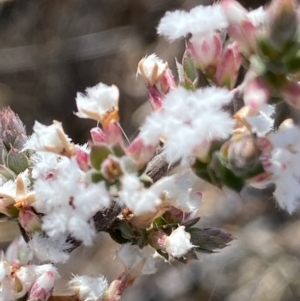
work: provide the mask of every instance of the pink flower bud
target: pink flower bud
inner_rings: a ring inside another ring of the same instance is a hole
[[[163,97],[164,97],[155,84],[154,86],[149,85],[147,86],[148,92],[148,96],[150,104],[153,110],[158,110],[162,107]]]
[[[131,282],[130,284],[130,275],[127,273],[123,273],[120,277],[112,282],[109,287],[105,293],[103,297],[103,301],[117,301],[121,300],[121,297],[123,293],[128,286],[132,284]]]
[[[30,301],[47,301],[51,295],[54,287],[54,284],[56,276],[54,272],[52,271],[47,271],[42,274],[36,281],[33,285],[31,289],[27,300]]]
[[[76,160],[81,170],[85,171],[89,170],[90,167],[89,162],[89,154],[81,149],[77,148],[75,151]]]
[[[109,181],[111,182],[115,182],[123,173],[120,160],[117,158],[110,155],[102,162],[101,167],[101,172],[104,177]]]
[[[145,144],[141,137],[137,137],[132,141],[127,150],[129,154],[134,160],[138,167],[142,167],[149,162],[149,160],[153,157],[156,147],[149,145],[145,145]]]
[[[242,51],[248,53],[254,48],[255,38],[255,27],[253,23],[249,19],[247,16],[247,10],[243,7],[235,0],[224,0],[222,3],[222,7],[227,19],[229,24],[228,30],[229,36],[233,39],[231,40],[237,41]]]
[[[231,89],[234,87],[238,74],[239,69],[241,65],[241,59],[240,54],[238,50],[238,45],[234,41],[234,43],[227,46],[223,52],[220,63],[219,64],[216,72],[215,79],[216,83],[220,86],[222,87],[226,86],[227,88]]]
[[[285,101],[289,104],[298,109],[300,109],[300,82],[296,81],[290,81],[281,89],[281,93]]]
[[[201,35],[193,35],[188,43],[188,49],[187,49],[192,56],[196,61],[200,68],[207,76],[212,77],[214,76],[217,66],[221,56],[223,47],[221,39],[219,34],[212,32],[205,36]]]
[[[256,78],[247,83],[244,92],[244,100],[245,104],[255,110],[260,110],[263,105],[268,102],[270,92],[268,88],[262,79],[258,78]]]
[[[104,134],[106,138],[106,142],[109,146],[122,145],[123,143],[123,133],[121,129],[121,127],[119,123],[115,121],[111,121],[104,130]]]
[[[105,135],[101,128],[97,127],[93,128],[90,131],[92,139],[92,141],[94,144],[101,143],[105,142]]]
[[[164,231],[157,229],[153,228],[149,233],[148,238],[148,242],[150,246],[157,250],[164,250],[164,242],[167,237],[166,233]]]
[[[171,69],[167,68],[160,80],[161,88],[163,93],[166,94],[171,90],[176,88],[176,84],[172,73]]]
[[[24,230],[28,233],[30,233],[41,230],[41,225],[42,223],[40,218],[32,211],[28,209],[25,209],[20,211],[18,219],[20,224]]]

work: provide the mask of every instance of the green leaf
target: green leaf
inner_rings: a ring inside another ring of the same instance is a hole
[[[193,59],[187,51],[184,54],[182,63],[184,74],[184,80],[183,84],[184,86],[187,85],[187,88],[193,89],[195,88],[194,83],[195,82],[197,82],[198,78],[198,72],[196,68],[195,63]]]
[[[6,159],[6,164],[8,168],[17,174],[19,174],[24,171],[30,166],[30,162],[28,158],[25,155],[25,154],[14,148],[10,148],[12,149],[8,152]]]
[[[193,226],[197,223],[199,222],[200,218],[201,217],[197,217],[197,218],[192,219],[184,223],[182,223],[183,227],[184,225],[186,229],[188,229]]]
[[[236,176],[235,175],[231,170],[226,167],[226,163],[227,164],[225,160],[222,156],[220,152],[216,152],[213,154],[212,161],[210,165],[210,166],[221,183],[238,192],[240,192],[244,186],[245,185],[245,181],[241,178]]]
[[[212,180],[208,171],[208,164],[201,161],[197,159],[192,167],[193,172],[200,178],[210,183],[212,183]]]
[[[215,250],[225,248],[234,238],[231,234],[226,232],[219,229],[209,228],[202,229],[196,228],[191,228],[186,231],[191,234],[191,238],[190,240],[193,245],[196,246],[194,249],[199,252],[209,253],[213,253]]]
[[[106,145],[102,144],[98,145],[92,145],[90,155],[90,160],[91,164],[95,169],[100,170],[102,162],[111,154],[111,152],[110,150]]]

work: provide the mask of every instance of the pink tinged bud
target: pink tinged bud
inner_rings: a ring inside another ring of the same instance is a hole
[[[115,121],[111,121],[108,125],[104,130],[104,134],[106,138],[106,142],[109,146],[122,145],[123,143],[123,132],[119,123]]]
[[[157,250],[162,250],[166,249],[164,247],[165,238],[166,240],[167,236],[164,231],[153,228],[149,233],[148,238],[148,242],[150,246]]]
[[[265,172],[266,173],[262,173],[254,177],[247,180],[247,184],[251,185],[253,187],[258,189],[262,189],[266,187],[270,182],[271,180],[271,176],[270,174]]]
[[[191,55],[196,61],[200,68],[205,74],[211,78],[214,76],[218,63],[221,57],[223,45],[222,41],[219,34],[212,32],[205,36],[201,35],[196,35],[198,34],[192,36],[188,43],[188,50]]]
[[[101,128],[97,127],[93,128],[92,128],[90,132],[91,134],[92,142],[95,144],[101,143],[101,144],[105,142],[105,135]]]
[[[142,167],[149,162],[149,161],[153,156],[156,149],[156,147],[148,145],[145,145],[145,144],[141,137],[138,136],[137,138],[132,141],[127,150],[129,154],[133,159],[139,168]]]
[[[244,91],[244,99],[245,105],[248,105],[252,109],[257,111],[261,109],[264,104],[268,102],[269,97],[270,93],[268,88],[261,78],[256,78],[255,79],[247,83],[247,84]]]
[[[300,109],[300,82],[296,81],[291,81],[281,89],[281,93],[285,101],[292,106],[298,109]]]
[[[47,301],[51,295],[54,287],[55,278],[55,273],[52,271],[47,271],[40,276],[33,285],[31,289],[27,300],[30,301]]]
[[[264,152],[270,152],[273,148],[272,143],[265,137],[258,137],[257,140],[257,145],[260,150]]]
[[[171,69],[167,68],[162,77],[160,81],[161,87],[163,93],[166,94],[171,90],[176,88],[177,87]]]
[[[230,89],[234,87],[238,74],[239,69],[241,65],[241,57],[239,52],[237,43],[234,42],[234,43],[227,46],[223,52],[220,63],[219,64],[216,72],[215,79],[216,83],[221,87],[226,87]]]
[[[253,23],[249,19],[247,16],[247,10],[243,7],[236,1],[232,0],[226,0],[222,2],[222,7],[227,19],[229,24],[228,30],[229,36],[233,39],[231,40],[237,41],[242,51],[248,53],[254,48],[255,38],[255,27]]]
[[[149,85],[147,86],[148,92],[148,96],[150,104],[153,110],[159,110],[162,106],[163,99],[164,97],[155,84],[154,86]]]
[[[102,162],[101,167],[101,172],[104,177],[110,182],[114,182],[119,179],[119,178],[123,173],[121,166],[120,160],[117,160],[119,159],[110,155]]]
[[[88,171],[90,169],[89,160],[89,154],[86,152],[80,149],[76,149],[75,152],[76,160],[81,170],[86,171]]]
[[[120,277],[112,282],[109,287],[105,293],[103,297],[103,301],[117,301],[121,300],[121,297],[127,287],[132,284],[130,281],[130,277],[128,273],[123,273]]]
[[[24,230],[28,233],[30,233],[41,230],[41,225],[42,223],[40,218],[32,211],[28,209],[25,209],[20,211],[18,219],[20,224]]]

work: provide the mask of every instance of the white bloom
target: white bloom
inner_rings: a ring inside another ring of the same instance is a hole
[[[36,120],[33,129],[34,133],[26,143],[24,149],[29,149],[45,151],[54,152],[52,153],[67,155],[72,152],[72,147],[70,141],[72,140],[65,134],[60,122],[54,121],[52,125],[48,126],[42,124],[37,121]]]
[[[58,154],[36,151],[30,158],[31,161],[33,165],[32,170],[32,177],[35,179],[44,178],[44,179],[48,178],[52,178],[56,177],[56,171],[64,168],[63,166],[67,164],[70,160],[66,157],[57,155]]]
[[[288,120],[286,120],[280,127],[278,132],[269,134],[268,138],[274,148],[270,154],[264,154],[261,159],[265,170],[271,175],[270,179],[276,186],[274,194],[278,204],[282,209],[286,210],[291,214],[300,206],[300,155],[299,157],[300,150],[300,129]]]
[[[182,11],[167,12],[163,18],[161,19],[157,29],[158,34],[162,35],[166,37],[171,41],[178,39],[182,37],[186,37],[189,33],[196,34],[205,34],[208,32],[225,28],[228,26],[225,16],[220,4],[216,4],[211,6],[198,6],[192,9],[190,12]]]
[[[118,111],[119,91],[115,85],[109,86],[100,82],[99,84],[93,87],[85,89],[86,94],[81,93],[77,93],[76,102],[78,110],[77,116],[83,118],[90,118],[102,122],[103,120],[109,113]]]
[[[155,145],[160,136],[165,143],[165,149],[168,162],[175,162],[182,159],[182,164],[188,163],[191,157],[197,156],[201,157],[206,155],[212,141],[219,139],[225,139],[232,133],[234,122],[228,113],[221,108],[231,101],[232,95],[228,90],[211,87],[194,91],[185,90],[182,86],[169,92],[165,99],[161,110],[150,115],[141,129],[140,135],[146,145]]]
[[[154,274],[156,271],[155,264],[152,256],[148,256],[142,252],[142,251],[139,247],[135,245],[131,245],[130,243],[125,243],[127,244],[122,245],[119,250],[118,252],[118,256],[122,261],[126,267],[127,270],[132,270],[142,262],[144,261],[144,263],[141,270],[141,274],[143,275]]]
[[[161,203],[160,196],[160,192],[154,192],[152,188],[153,186],[148,189],[144,188],[143,184],[142,184],[137,176],[132,174],[125,174],[122,178],[122,189],[119,194],[121,202],[127,207],[136,215],[142,215],[149,212],[155,212]]]
[[[42,228],[50,237],[55,238],[63,234],[71,234],[75,238],[82,241],[85,245],[90,245],[95,234],[95,229],[91,218],[99,211],[110,205],[110,199],[108,193],[105,187],[104,183],[85,183],[82,178],[82,173],[77,164],[74,158],[72,160],[62,161],[61,165],[57,164],[57,169],[52,171],[55,176],[48,178],[40,178],[35,181],[34,188],[36,195],[36,201],[33,205],[38,212],[44,213]]]
[[[23,265],[28,264],[28,262],[32,260],[33,256],[33,252],[32,251],[21,235],[19,238],[17,238],[11,242],[7,249],[5,254],[6,260],[10,263],[18,262],[19,264]]]
[[[255,27],[256,27],[264,23],[267,19],[267,13],[262,6],[258,8],[253,10],[248,13],[247,16]]]
[[[252,132],[257,134],[259,137],[263,137],[272,130],[274,122],[273,114],[275,109],[274,106],[270,105],[264,104],[259,112],[258,111],[259,114],[255,116],[247,117],[246,118],[247,123],[251,126],[251,130]]]
[[[47,237],[42,235],[38,232],[35,232],[32,237],[28,244],[33,251],[37,258],[42,261],[50,261],[54,263],[65,262],[69,259],[70,256],[67,250],[71,248],[73,244],[66,242],[68,235],[62,235],[56,238]]]
[[[69,284],[71,288],[78,297],[80,301],[100,301],[103,295],[108,288],[108,283],[105,277],[104,276],[94,277],[93,277],[85,275],[81,276],[75,276],[70,280]]]
[[[185,227],[183,226],[179,226],[178,228],[171,233],[171,235],[166,238],[164,242],[164,246],[166,249],[167,253],[174,257],[180,257],[186,254],[193,246],[190,241],[190,234],[185,231]]]
[[[163,183],[159,187],[160,190],[165,192],[165,197],[167,197],[167,201],[170,205],[179,209],[185,212],[189,213],[191,212],[196,213],[201,204],[202,194],[199,192],[193,189],[190,177],[190,173],[188,172],[182,175],[176,175],[168,177],[165,177],[161,180],[157,182],[157,187],[161,181]]]
[[[141,75],[145,81],[151,85],[153,85],[157,82],[158,82],[165,72],[168,67],[168,63],[163,61],[154,54],[150,54],[152,55],[146,56],[141,60],[140,61],[138,65],[137,74]]]

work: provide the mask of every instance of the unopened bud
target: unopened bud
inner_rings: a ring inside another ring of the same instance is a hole
[[[119,123],[115,121],[111,121],[104,130],[104,134],[106,138],[106,141],[107,145],[112,146],[119,145],[123,145],[123,133],[121,129],[121,127]]]
[[[105,141],[105,135],[102,129],[98,127],[94,127],[96,128],[92,128],[90,132],[91,134],[93,144],[102,143],[106,142]]]
[[[247,83],[245,88],[244,91],[244,97],[243,97],[245,104],[255,110],[260,110],[263,105],[268,101],[270,93],[268,88],[264,82],[261,78],[255,78]]]
[[[55,278],[56,278],[55,272],[51,271],[47,271],[42,274],[36,281],[33,285],[29,293],[28,299],[26,300],[31,301],[47,301],[51,295],[54,287]]]
[[[130,277],[128,273],[123,273],[120,277],[112,282],[109,286],[109,287],[105,293],[102,300],[105,301],[117,301],[121,300],[121,297],[126,288],[130,285]]]
[[[90,167],[89,162],[89,154],[81,149],[77,148],[75,151],[76,160],[80,169],[84,171],[88,171]]]
[[[9,107],[0,111],[0,137],[7,148],[8,150],[12,147],[17,148],[15,149],[21,150],[23,147],[28,138],[27,138],[24,125],[23,124],[17,114],[15,114]]]
[[[153,156],[155,151],[156,147],[149,145],[145,145],[145,144],[142,138],[138,136],[137,138],[132,141],[127,150],[127,151],[139,168],[141,168],[145,166]]]
[[[101,167],[101,172],[105,179],[106,179],[110,182],[114,182],[119,179],[119,178],[123,173],[121,166],[120,160],[117,158],[113,156],[110,155],[102,162]]]
[[[18,219],[20,224],[24,230],[28,233],[31,233],[36,231],[40,231],[42,223],[40,218],[32,211],[29,209],[25,209],[20,211]]]
[[[164,97],[160,91],[157,87],[156,85],[152,86],[148,85],[150,86],[147,86],[148,94],[149,101],[151,106],[154,111],[157,110],[158,110],[162,107],[163,99]]]
[[[163,93],[166,94],[171,90],[176,88],[176,84],[171,69],[167,68],[162,77],[160,81],[161,88]]]
[[[225,0],[221,3],[229,24],[228,30],[229,36],[233,39],[231,40],[237,41],[242,52],[248,53],[252,51],[254,47],[255,41],[255,26],[250,20],[247,15],[247,10],[243,7],[235,0]]]
[[[204,36],[202,35],[196,35],[198,34],[192,36],[188,43],[188,50],[194,59],[195,59],[196,63],[203,73],[210,78],[214,76],[216,69],[222,53],[222,42],[219,33],[210,33]]]
[[[233,137],[229,143],[227,153],[229,165],[231,170],[237,175],[242,176],[245,172],[249,172],[249,170],[253,170],[260,163],[259,158],[261,153],[257,146],[255,138],[251,135],[241,135],[243,136],[238,135],[237,137]]]
[[[234,87],[238,74],[239,69],[241,65],[241,59],[237,43],[233,43],[233,44],[227,46],[223,52],[220,63],[219,64],[216,72],[215,79],[216,83],[221,87],[226,87],[230,89]]]

